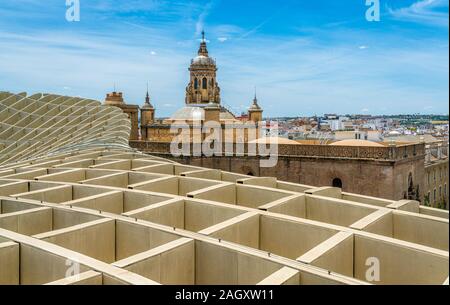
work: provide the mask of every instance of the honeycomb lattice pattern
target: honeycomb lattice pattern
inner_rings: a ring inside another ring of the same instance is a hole
[[[442,284],[448,281],[448,212],[419,206],[416,201],[392,201],[346,193],[337,188],[309,186],[283,182],[268,177],[251,177],[227,172],[184,165],[131,150],[128,146],[129,123],[120,110],[112,107],[101,107],[98,102],[76,98],[40,94],[31,96],[0,93],[1,142],[0,161],[0,284],[276,284]]]

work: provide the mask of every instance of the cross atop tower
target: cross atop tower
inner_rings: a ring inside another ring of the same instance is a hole
[[[198,55],[203,56],[209,57],[208,56],[208,52],[206,42],[204,29],[202,32],[202,40],[200,44],[200,49],[199,47]]]

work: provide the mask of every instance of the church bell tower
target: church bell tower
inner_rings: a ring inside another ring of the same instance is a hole
[[[190,81],[186,89],[186,100],[185,98],[186,105],[200,105],[215,104],[220,105],[220,89],[217,82],[216,76],[217,68],[215,60],[210,57],[209,56],[204,32],[202,32],[202,38],[198,52],[198,56],[191,60],[191,64],[189,69],[190,73]]]

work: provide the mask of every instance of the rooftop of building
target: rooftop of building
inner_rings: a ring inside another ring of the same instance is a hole
[[[343,140],[335,142],[328,144],[331,146],[343,146],[370,147],[385,147],[385,146],[379,143],[371,141],[365,140],[353,139],[349,139],[347,140]]]
[[[128,118],[118,108],[101,106],[99,102],[87,99],[37,94],[31,96],[0,92],[0,143],[7,143],[0,151],[0,284],[104,284],[219,284],[268,284],[275,285],[338,284],[355,285],[380,284],[448,284],[449,248],[448,211],[424,207],[411,200],[394,201],[348,193],[334,187],[317,187],[280,181],[269,177],[253,177],[224,171],[184,165],[133,150],[126,144],[130,130]],[[381,266],[379,282],[366,277],[368,259],[377,259]],[[80,264],[72,277],[67,275],[67,262]],[[22,120],[16,120],[20,112]]]
[[[204,108],[208,105],[186,106],[179,109],[171,116],[169,120],[182,121],[204,120],[205,116],[205,112]],[[236,117],[228,110],[224,107],[220,107],[220,121],[237,121]]]

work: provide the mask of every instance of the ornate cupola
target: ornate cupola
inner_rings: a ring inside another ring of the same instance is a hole
[[[186,89],[186,105],[199,105],[204,106],[210,103],[220,104],[220,88],[217,83],[216,76],[217,69],[215,60],[210,57],[207,48],[204,30],[202,33],[202,38],[198,52],[198,56],[191,60],[191,64],[189,69],[190,73],[190,81]]]

